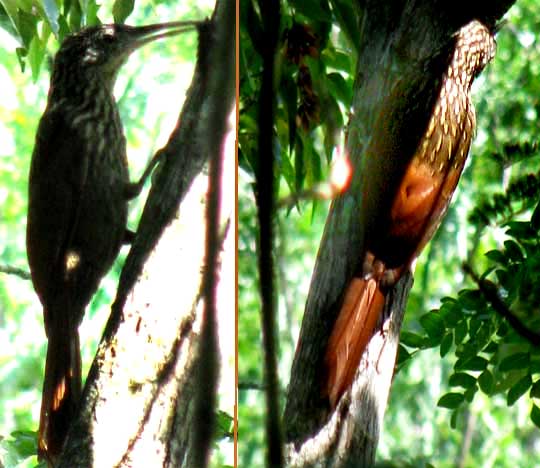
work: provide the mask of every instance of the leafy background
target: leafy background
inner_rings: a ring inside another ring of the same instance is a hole
[[[540,227],[540,155],[537,147],[540,80],[540,5],[533,0],[520,0],[512,7],[497,37],[498,51],[494,61],[477,80],[472,90],[479,124],[470,157],[445,222],[418,261],[402,334],[398,371],[394,381],[378,453],[379,466],[496,467],[536,467],[540,458],[540,409],[539,348],[516,333],[500,315],[461,265],[465,263],[488,283],[484,283],[529,329],[539,333]],[[274,145],[277,158],[276,184],[280,200],[327,181],[334,146],[341,141],[352,93],[358,32],[351,3],[339,0],[306,1],[282,1],[281,47],[276,62],[276,118],[274,128]],[[257,137],[256,110],[261,71],[260,47],[264,39],[256,2],[246,0],[240,4],[240,73],[238,294],[239,322],[239,466],[262,466],[264,402],[262,392],[262,360],[256,264],[257,234],[253,187]],[[279,289],[280,378],[284,396],[312,270],[329,202],[309,199],[278,210],[276,260]]]
[[[52,58],[61,40],[65,35],[86,25],[124,21],[136,25],[175,20],[204,18],[212,12],[214,1],[144,1],[122,0],[97,2],[93,0],[82,2],[70,0],[0,0],[0,266],[16,267],[28,272],[25,249],[27,194],[27,178],[37,125],[45,104]],[[36,438],[46,344],[40,305],[29,281],[16,275],[0,273],[0,466],[36,466]],[[149,157],[165,143],[176,122],[179,110],[192,75],[197,44],[196,33],[188,33],[175,40],[160,41],[159,45],[149,45],[136,52],[121,70],[115,90],[127,139],[132,181],[140,175]],[[83,372],[87,371],[92,359],[116,289],[116,283],[124,253],[104,280],[88,309],[80,330],[83,347]],[[228,373],[220,390],[219,426],[212,466],[232,465],[231,415],[234,393],[232,340],[228,339],[227,364]],[[144,195],[139,203],[130,205],[130,225],[135,228]]]

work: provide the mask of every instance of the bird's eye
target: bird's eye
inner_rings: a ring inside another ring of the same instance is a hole
[[[113,25],[105,26],[102,36],[103,41],[107,44],[110,44],[114,42],[115,38],[115,32],[114,27],[111,26]]]

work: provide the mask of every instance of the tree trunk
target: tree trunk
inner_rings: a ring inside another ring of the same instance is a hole
[[[359,2],[361,36],[351,117],[348,130],[347,151],[354,171],[349,189],[332,203],[319,249],[289,384],[284,419],[290,466],[368,467],[373,465],[384,412],[392,379],[400,329],[408,292],[412,284],[410,274],[403,277],[391,291],[382,322],[370,343],[350,391],[346,392],[334,411],[330,409],[326,398],[322,397],[325,348],[339,309],[344,288],[364,260],[366,239],[374,232],[377,216],[389,211],[396,190],[426,128],[446,68],[453,49],[453,34],[474,18],[491,27],[514,2],[509,0],[494,2],[458,2],[426,0],[405,0],[397,2],[368,1]]]

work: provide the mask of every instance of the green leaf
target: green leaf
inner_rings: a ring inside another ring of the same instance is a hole
[[[504,243],[505,248],[505,252],[508,259],[515,262],[521,262],[523,259],[523,254],[520,247],[519,246],[515,241],[511,240],[506,240]]]
[[[127,18],[132,12],[134,7],[134,0],[115,0],[113,7],[113,15],[115,23],[123,24]]]
[[[234,418],[230,415],[224,411],[218,409],[217,414],[216,423],[216,427],[215,439],[219,440],[233,437]]]
[[[312,140],[307,137],[304,141],[304,151],[303,158],[304,156],[305,179],[308,185],[311,186],[320,181],[321,179],[321,164],[320,155],[313,146]]]
[[[497,269],[496,268],[495,273],[499,282],[501,286],[506,287],[508,290],[508,286],[510,282],[513,278],[512,277],[507,270],[503,269]]]
[[[17,21],[17,12],[18,6],[16,1],[0,1],[0,12],[2,12],[2,27],[4,27],[4,24],[9,25],[6,29],[16,37],[18,33],[15,28]]]
[[[458,345],[462,343],[468,332],[468,324],[467,320],[461,320],[457,325],[454,332],[456,345]]]
[[[245,11],[245,19],[242,23],[247,26],[247,31],[253,47],[256,52],[260,55],[262,55],[264,50],[263,43],[264,45],[264,32],[261,19],[253,4],[253,0],[245,0],[240,4],[246,6],[242,9]]]
[[[399,343],[398,351],[397,364],[398,368],[410,359],[411,359],[411,355],[405,347],[400,344]]]
[[[510,228],[506,230],[506,234],[516,239],[536,239],[536,232],[531,227],[530,223],[525,221],[513,221],[506,224]]]
[[[449,333],[446,333],[441,342],[440,347],[440,356],[443,357],[449,352],[452,346],[453,342],[453,336],[452,332],[447,332]]]
[[[493,332],[492,328],[490,323],[485,321],[480,324],[480,326],[474,335],[474,341],[475,339],[477,350],[481,350],[486,347],[487,344],[490,343]]]
[[[291,192],[294,192],[294,186],[295,178],[294,169],[291,163],[289,156],[287,154],[283,154],[281,160],[281,173],[288,185]]]
[[[360,34],[358,24],[358,16],[352,5],[352,2],[345,0],[331,0],[331,3],[334,15],[340,28],[344,33],[348,40],[351,47],[354,51],[356,56],[358,52],[358,44],[360,44]]]
[[[501,321],[498,328],[496,332],[496,335],[500,337],[504,337],[508,334],[511,329],[507,323],[506,321]]]
[[[525,352],[516,353],[507,357],[503,359],[499,365],[499,370],[502,372],[507,372],[512,370],[527,369],[530,364],[530,357],[529,353]]]
[[[456,301],[452,302],[446,301],[442,303],[439,313],[443,319],[445,324],[449,328],[453,328],[463,319],[463,315],[461,309]]]
[[[503,253],[498,250],[491,250],[484,255],[492,261],[502,265],[506,265],[507,264],[507,260]]]
[[[304,145],[302,140],[298,132],[297,135],[294,153],[295,159],[294,163],[295,173],[295,190],[298,192],[303,188],[305,175],[304,162]]]
[[[465,400],[470,403],[471,402],[472,402],[476,393],[478,389],[479,388],[475,385],[466,390],[464,394]]]
[[[2,2],[0,2],[0,27],[8,32],[17,39],[20,39],[20,36],[15,28],[11,18],[6,9],[3,8]]]
[[[322,22],[328,22],[330,17],[327,4],[320,2],[307,2],[303,0],[292,0],[288,3],[295,9],[296,14],[300,14],[307,18],[312,20],[316,20]]]
[[[350,85],[340,73],[334,72],[327,75],[327,82],[330,92],[334,98],[342,102],[345,106],[349,106],[352,99],[352,94],[351,96],[352,89]]]
[[[452,411],[450,422],[450,425],[452,429],[456,429],[457,425],[458,410],[453,410],[455,411]]]
[[[18,9],[17,22],[18,29],[24,45],[27,49],[31,46],[31,42],[33,38],[37,36],[37,17],[31,14],[30,14]]]
[[[525,394],[532,384],[532,381],[530,375],[526,375],[521,379],[509,389],[507,396],[507,405],[510,406],[514,404],[521,396]]]
[[[531,227],[537,231],[540,231],[540,201],[536,206],[531,216]]]
[[[31,40],[30,47],[28,53],[28,60],[31,68],[33,81],[36,82],[39,76],[40,69],[43,62],[45,51],[44,47],[37,35]]]
[[[488,360],[479,356],[475,356],[473,357],[468,357],[457,360],[454,367],[456,370],[483,371],[487,368]]]
[[[67,36],[70,32],[70,30],[69,25],[67,21],[67,17],[63,15],[60,15],[58,20],[59,24],[59,28],[58,37],[59,42],[62,42],[66,35]]]
[[[466,373],[457,372],[451,375],[449,379],[449,386],[459,386],[467,389],[470,388],[476,384],[476,378]]]
[[[329,95],[322,104],[322,108],[326,110],[321,114],[321,120],[323,124],[324,146],[327,158],[326,159],[328,163],[330,163],[335,147],[339,144],[338,137],[344,124],[340,108],[337,101]]]
[[[351,54],[347,54],[337,50],[327,48],[322,51],[321,58],[327,65],[329,67],[334,69],[343,71],[349,74],[352,72],[351,67]]]
[[[94,0],[87,0],[85,13],[86,19],[86,26],[92,26],[101,24],[101,23],[97,15],[97,13],[100,7]]]
[[[540,428],[540,409],[534,403],[533,405],[530,416],[532,422],[539,428]]]
[[[476,335],[482,325],[482,321],[480,320],[479,320],[477,316],[473,317],[469,320],[469,336],[474,339],[475,342],[476,340]]]
[[[468,340],[468,341],[461,344],[456,350],[456,356],[463,360],[469,359],[474,357],[478,354],[478,350],[477,350],[474,342],[470,340]]]
[[[490,341],[489,343],[482,351],[488,354],[494,355],[498,350],[499,348],[499,344],[498,343],[494,341]]]
[[[26,58],[28,54],[28,53],[27,49],[19,47],[17,48],[16,49],[16,53],[21,69],[22,72],[24,72],[26,67]]]
[[[451,409],[455,409],[463,403],[464,399],[464,395],[460,393],[451,392],[442,396],[438,401],[437,406],[446,408]]]
[[[294,143],[296,139],[296,135],[297,97],[298,88],[291,75],[287,69],[281,76],[280,92],[284,100],[287,113],[289,140],[289,151],[292,151],[294,147]]]
[[[484,304],[484,299],[482,295],[479,290],[473,290],[468,289],[460,291],[458,296],[458,300],[461,307],[466,310],[474,311],[481,310]]]
[[[82,17],[83,17],[81,8],[80,4],[77,0],[75,3],[74,1],[70,10],[69,19],[69,25],[70,31],[76,31],[80,29],[82,25]]]
[[[479,375],[478,382],[480,389],[487,395],[491,395],[491,394],[493,390],[494,380],[493,376],[490,371],[486,369]]]
[[[11,466],[19,465],[23,461],[28,458],[35,455],[37,451],[37,433],[30,431],[15,431],[10,434],[10,438],[3,441],[3,444],[7,450],[11,462]],[[10,466],[8,462],[6,466]]]
[[[414,348],[422,348],[425,342],[424,337],[414,333],[407,331],[402,331],[400,334],[400,341],[403,345]]]
[[[445,331],[445,328],[443,320],[439,314],[435,312],[430,312],[419,318],[420,323],[430,338],[438,339],[442,337]]]
[[[531,398],[540,398],[540,380],[537,380],[532,386],[531,388],[530,395]]]
[[[58,37],[59,30],[60,28],[58,19],[59,17],[59,13],[57,5],[55,0],[43,0],[43,5],[47,20],[49,25],[54,34]]]

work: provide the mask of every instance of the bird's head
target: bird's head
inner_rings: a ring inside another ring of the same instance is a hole
[[[146,44],[158,39],[179,34],[185,31],[192,30],[199,22],[177,22],[163,23],[137,27],[117,24],[110,24],[88,27],[65,38],[55,58],[53,76],[54,83],[54,74],[82,77],[87,76],[91,79],[98,78],[104,81],[106,85],[112,88],[118,71],[122,65],[133,51]]]
[[[496,43],[492,31],[479,21],[474,20],[469,23],[460,29],[456,36],[456,43],[453,61],[452,65],[463,84],[470,87],[473,81],[481,72],[488,63],[494,58],[496,50]]]

